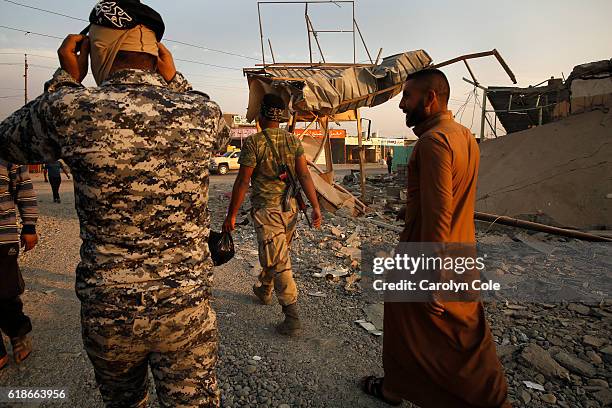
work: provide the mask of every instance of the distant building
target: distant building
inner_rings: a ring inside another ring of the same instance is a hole
[[[257,128],[255,122],[249,123],[245,117],[235,114],[224,114],[223,116],[231,130],[229,131],[231,132],[230,149],[235,148],[240,149],[246,138],[251,135],[257,133]]]

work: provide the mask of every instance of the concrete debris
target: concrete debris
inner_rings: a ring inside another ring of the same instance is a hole
[[[377,329],[372,323],[365,320],[356,320],[355,323],[359,324],[359,325],[371,334],[375,336],[380,336],[384,333],[383,332]]]
[[[540,391],[545,391],[545,388],[541,385],[540,384],[529,381],[523,381],[523,383],[527,388],[534,389]]]
[[[533,303],[501,298],[497,302],[485,303],[487,318],[491,325],[499,357],[507,373],[513,405],[540,408],[551,405],[554,399],[556,406],[567,407],[579,406],[600,407],[607,397],[605,385],[610,383],[609,366],[612,362],[612,336],[607,328],[612,320],[612,303],[604,301],[601,305],[577,301],[565,302]],[[396,221],[399,209],[404,201],[401,176],[376,175],[368,177],[367,194],[372,202],[365,216],[356,217],[348,207],[324,212],[324,227],[320,230],[311,230],[301,221],[298,227],[298,235],[292,244],[295,277],[304,296],[302,301],[311,308],[326,310],[334,304],[340,304],[346,319],[339,327],[347,327],[346,341],[363,341],[363,335],[373,342],[380,343],[383,332],[383,305],[377,297],[371,299],[360,283],[363,262],[370,244],[391,251],[397,246],[399,234],[403,229],[403,221]],[[540,273],[544,279],[548,274],[579,273],[580,269],[572,259],[565,259],[555,248],[562,243],[587,253],[590,244],[544,233],[537,233],[478,222],[477,227],[477,241],[504,252],[504,246],[518,243],[533,250],[534,257],[505,256],[502,263],[495,265],[489,272],[501,276],[500,280],[512,286],[517,286],[526,279]],[[358,197],[360,195],[358,177],[347,177],[353,181],[343,186]],[[241,251],[244,265],[257,259],[256,247],[250,246],[256,251],[252,254]],[[246,228],[240,231],[242,240],[254,240],[252,229]],[[535,263],[537,256],[554,260],[553,265],[542,266]],[[355,323],[362,329],[355,329],[351,322]],[[389,256],[389,253],[381,254],[375,256]]]
[[[355,274],[351,274],[346,277],[346,279],[345,290],[349,292],[355,292],[360,290],[360,288],[357,282],[361,279],[359,275]]]
[[[552,358],[548,352],[541,347],[535,344],[530,344],[522,351],[521,356],[522,359],[525,364],[533,368],[545,376],[550,378],[553,377],[564,379],[569,379],[569,374],[568,370],[561,366]]]
[[[384,321],[384,303],[376,303],[374,304],[370,304],[366,306],[363,310],[367,317],[367,320],[371,322],[378,330],[383,331]]]
[[[570,371],[576,374],[583,376],[589,377],[594,377],[596,373],[595,367],[591,364],[581,359],[571,355],[565,352],[560,352],[554,356],[555,360]]]
[[[334,278],[339,278],[348,275],[349,273],[348,269],[340,267],[328,266],[326,266],[321,269],[321,275],[325,277],[329,277],[330,276]]]

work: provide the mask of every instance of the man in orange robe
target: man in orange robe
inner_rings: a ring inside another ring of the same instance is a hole
[[[394,405],[406,399],[424,408],[507,408],[511,406],[507,399],[507,384],[481,302],[446,302],[433,300],[428,303],[386,302],[384,310],[384,335],[383,352],[384,378],[366,377],[362,384],[364,391]],[[425,242],[475,244],[474,206],[479,162],[479,148],[470,130],[455,122],[451,112],[447,110],[450,88],[447,78],[438,69],[427,69],[413,74],[407,78],[400,107],[406,114],[406,123],[419,138],[409,162],[408,195],[405,218],[405,228],[400,237],[401,242]]]

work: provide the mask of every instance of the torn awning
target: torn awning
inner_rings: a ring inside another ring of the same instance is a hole
[[[294,64],[274,64],[261,68],[244,69],[249,85],[250,93],[247,120],[254,120],[259,113],[260,101],[265,93],[274,93],[282,97],[288,104],[290,113],[296,112],[304,114],[313,113],[317,115],[332,115],[349,111],[364,107],[372,107],[386,102],[401,92],[402,85],[410,73],[423,69],[431,65],[431,58],[423,49],[386,57],[379,65],[341,64],[315,64],[311,66]]]

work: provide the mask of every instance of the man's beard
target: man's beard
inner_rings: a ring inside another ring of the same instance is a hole
[[[406,117],[406,125],[411,128],[418,125],[427,119],[425,110],[425,106],[424,99],[422,99],[413,110],[404,110]]]

